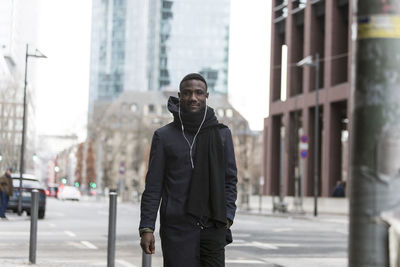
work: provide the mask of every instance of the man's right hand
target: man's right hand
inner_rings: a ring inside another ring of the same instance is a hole
[[[155,252],[155,241],[154,234],[152,233],[143,233],[141,237],[141,240],[140,244],[143,251],[147,254],[154,254]]]

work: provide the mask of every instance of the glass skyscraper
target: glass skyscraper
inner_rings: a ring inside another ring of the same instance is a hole
[[[229,22],[230,0],[150,0],[149,13],[149,25],[148,64],[147,75],[149,82],[149,90],[159,90],[165,87],[177,87],[183,76],[190,72],[199,72],[205,76],[209,84],[209,90],[221,93],[227,93],[228,50],[229,38]]]
[[[139,91],[150,90],[176,89],[180,81],[185,74],[192,72],[202,73],[207,79],[210,91],[221,93],[227,93],[229,25],[230,0],[101,0],[93,0],[92,11],[92,26],[89,111],[89,122],[92,115],[95,102],[114,100],[122,91],[133,90]]]

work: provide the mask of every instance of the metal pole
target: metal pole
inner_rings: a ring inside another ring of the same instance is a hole
[[[115,192],[110,192],[109,195],[109,222],[108,237],[108,241],[107,262],[107,267],[114,267],[115,265],[115,252],[116,230],[116,224],[117,202],[117,193]]]
[[[300,206],[302,211],[304,211],[303,208],[304,189],[305,171],[305,166],[304,168],[305,163],[305,159],[302,158],[300,161],[300,194]]]
[[[36,262],[36,257],[37,237],[37,231],[38,211],[38,201],[39,193],[37,189],[33,189],[31,193],[32,202],[31,205],[31,218],[30,233],[30,237],[29,258],[29,262],[35,264]]]
[[[143,250],[142,253],[142,267],[151,267],[151,258],[152,260],[151,255],[153,254],[146,254]]]
[[[25,66],[25,70],[24,89],[23,104],[22,135],[21,147],[20,156],[20,175],[18,193],[18,209],[17,213],[20,217],[22,213],[22,181],[24,170],[24,153],[25,143],[26,121],[26,101],[27,79],[27,74],[28,56],[28,52],[29,46],[30,45],[26,44]]]
[[[280,162],[279,181],[279,203],[280,207],[283,207],[283,201],[284,195],[283,197],[284,191],[283,193],[284,189],[283,174],[284,174],[283,170],[284,150],[284,146],[285,132],[283,127],[281,127],[280,131],[281,135],[280,142]]]
[[[317,216],[318,212],[317,206],[318,196],[318,187],[319,165],[319,55],[320,54],[316,53],[315,58],[315,63],[314,61],[315,67],[315,102],[316,100],[315,107],[315,120],[314,137],[315,141],[314,146],[314,201],[314,216]]]
[[[399,92],[400,76],[400,35],[398,30],[400,14],[400,0],[385,1],[373,0],[357,1],[357,17],[354,21],[358,24],[358,31],[356,43],[355,74],[355,84],[352,88],[351,149],[350,223],[349,242],[349,267],[357,267],[366,266],[370,267],[389,266],[388,225],[381,220],[382,212],[392,211],[399,207],[400,201],[400,175],[399,171],[400,153],[400,96]]]

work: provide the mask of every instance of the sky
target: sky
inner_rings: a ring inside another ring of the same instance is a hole
[[[38,134],[78,134],[80,140],[84,140],[86,131],[89,85],[91,1],[73,0],[39,0],[38,47],[48,58],[36,63],[36,117]],[[269,1],[261,0],[231,0],[230,50],[229,67],[229,98],[234,107],[248,120],[253,130],[263,130],[263,119],[268,115],[270,30],[270,6]]]

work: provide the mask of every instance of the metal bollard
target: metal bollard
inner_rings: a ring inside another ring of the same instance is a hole
[[[108,244],[107,263],[107,267],[114,267],[115,265],[115,252],[116,230],[116,224],[117,202],[117,193],[115,192],[110,192],[109,195],[110,200],[109,205],[109,219],[108,240]]]
[[[142,267],[151,267],[151,255],[153,254],[146,254],[143,250],[142,253]]]
[[[37,237],[37,231],[38,211],[38,204],[39,193],[37,189],[33,189],[31,193],[32,202],[31,203],[31,218],[30,233],[30,237],[29,258],[29,262],[33,264],[37,263],[36,262],[36,257]]]

